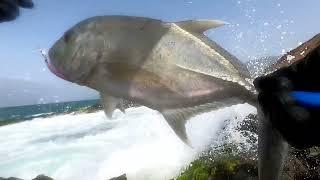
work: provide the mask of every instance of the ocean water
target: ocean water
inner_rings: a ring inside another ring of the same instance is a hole
[[[44,174],[59,180],[68,180],[72,179],[83,180],[103,180],[126,173],[128,179],[145,180],[167,180],[174,177],[213,142],[218,143],[224,141],[225,134],[233,134],[228,139],[232,141],[245,142],[245,138],[235,130],[238,123],[242,121],[244,117],[251,113],[255,113],[257,109],[247,104],[241,104],[219,110],[195,116],[186,125],[187,131],[192,147],[185,145],[174,133],[167,124],[160,113],[145,107],[137,107],[126,109],[126,113],[116,110],[112,119],[107,119],[102,110],[92,113],[52,115],[48,117],[38,117],[31,120],[0,127],[0,177],[7,177],[12,176],[25,179],[30,179],[40,174]]]
[[[87,107],[97,104],[100,100],[84,100],[82,101],[65,102],[59,103],[42,104],[32,105],[20,106],[12,107],[8,107],[0,108],[0,122],[3,121],[13,120],[17,121],[24,120],[36,117],[46,117],[55,113],[66,113],[74,111],[80,108]]]

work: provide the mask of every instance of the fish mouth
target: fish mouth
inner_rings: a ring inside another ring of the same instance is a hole
[[[58,77],[67,81],[72,82],[69,78],[68,78],[60,71],[54,66],[52,64],[49,59],[47,62],[47,66],[51,72],[57,76]]]
[[[62,79],[70,82],[74,82],[72,81],[58,69],[52,64],[48,55],[42,52],[41,53],[45,60],[45,62],[48,68],[53,74]]]

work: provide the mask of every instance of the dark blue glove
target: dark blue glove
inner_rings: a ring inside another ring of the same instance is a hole
[[[301,99],[303,94],[297,94],[298,91],[320,92],[320,54],[318,48],[316,48],[303,59],[291,65],[291,66],[282,68],[268,75],[255,79],[254,84],[259,93],[258,98],[259,103],[264,114],[271,122],[272,126],[279,131],[282,136],[293,146],[299,148],[303,148],[320,145],[320,109],[318,106],[310,105],[310,99]]]
[[[305,107],[314,108],[320,108],[320,92],[313,92],[299,91],[295,91],[291,93],[291,95],[296,102],[301,105]]]
[[[27,8],[32,8],[34,5],[32,1],[33,0],[0,0],[0,22],[11,21],[15,19],[19,16],[19,9],[20,7]]]

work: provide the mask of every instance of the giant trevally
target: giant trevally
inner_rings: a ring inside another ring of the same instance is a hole
[[[106,116],[111,117],[114,110],[123,98],[159,111],[174,131],[184,142],[188,143],[185,127],[186,120],[197,114],[232,105],[246,102],[256,104],[256,96],[248,70],[239,60],[203,34],[207,30],[221,26],[226,23],[218,20],[191,20],[179,22],[165,22],[149,18],[122,16],[101,16],[84,20],[67,31],[53,46],[49,51],[47,61],[49,69],[58,76],[66,80],[95,89],[100,93]],[[277,173],[280,159],[274,158],[271,164],[267,163],[263,166],[266,173],[262,173],[261,179],[277,178]],[[272,156],[277,152],[263,145],[261,153]],[[268,174],[267,178],[263,178],[263,174]]]

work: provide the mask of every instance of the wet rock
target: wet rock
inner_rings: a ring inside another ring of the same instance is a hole
[[[127,180],[126,174],[123,174],[123,175],[109,179],[110,180]]]
[[[24,180],[22,179],[16,178],[14,177],[4,178],[0,177],[0,180]]]
[[[88,107],[85,107],[77,110],[73,112],[74,116],[75,114],[84,113],[91,113],[96,112],[100,110],[103,110],[103,106],[99,103],[96,104]],[[142,106],[138,104],[131,101],[125,100],[121,100],[119,104],[115,107],[118,109],[126,109],[128,108]]]
[[[256,165],[255,163],[257,162],[246,162],[248,163],[243,163],[239,165],[235,171],[234,175],[229,179],[236,180],[256,180],[258,176],[258,170]]]
[[[303,150],[299,150],[292,148],[291,148],[287,159],[284,168],[284,179],[303,179],[307,180],[316,179],[320,179],[320,157],[318,153],[317,155],[317,150],[319,153],[319,148],[315,147]]]
[[[31,180],[54,180],[54,179],[44,175],[39,175],[35,178]]]
[[[247,138],[247,143],[250,144],[250,151],[252,152],[256,152],[258,147],[258,135],[257,137],[258,131],[258,119],[256,114],[250,114],[244,118],[244,120],[239,123],[237,128],[235,129],[238,131],[245,137]]]
[[[74,112],[73,111],[74,116],[75,114],[86,113],[91,113],[96,112],[103,109],[102,105],[98,103],[97,104],[87,107],[81,108],[77,110]]]
[[[238,151],[239,144],[226,143],[219,147],[214,147],[207,152],[203,153],[200,158],[192,162],[187,169],[176,178],[178,180],[184,180],[195,179],[205,177],[209,177],[206,179],[214,179],[245,180],[256,180],[258,176],[257,144],[258,120],[257,115],[251,114],[238,124],[239,125],[236,130],[249,139],[248,142],[252,147],[245,151]],[[320,179],[320,147],[314,147],[303,150],[299,150],[292,148],[290,148],[284,167],[282,177],[281,179],[288,180],[309,180]]]
[[[31,180],[54,180],[54,179],[44,175],[39,175],[33,179]],[[4,178],[0,177],[0,180],[24,180],[19,178],[14,177]]]

